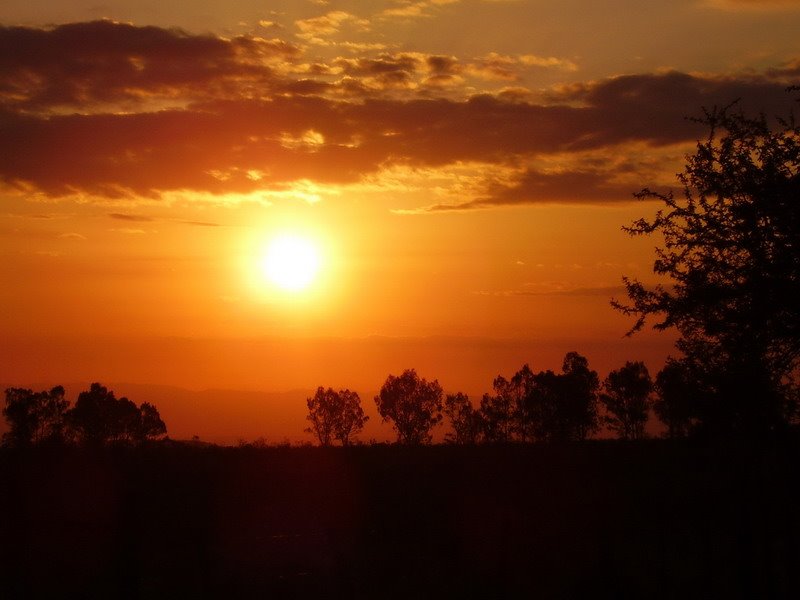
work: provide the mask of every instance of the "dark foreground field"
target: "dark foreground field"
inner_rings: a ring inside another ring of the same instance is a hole
[[[91,452],[74,449],[43,449],[33,453],[0,451],[0,597],[152,598],[233,597],[274,598],[584,598],[588,597],[733,598],[800,597],[800,516],[797,443],[754,450],[656,442],[640,443],[594,442],[569,446],[439,447],[408,448],[381,446],[326,450],[315,448],[226,448],[173,445]]]

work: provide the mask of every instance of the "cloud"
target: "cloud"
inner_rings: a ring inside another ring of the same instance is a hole
[[[697,107],[721,102],[747,94],[749,104],[782,113],[791,100],[780,85],[763,82],[716,82],[679,74],[619,78],[558,91],[558,103],[546,106],[479,95],[466,101],[436,100],[367,100],[358,104],[315,97],[276,98],[269,101],[217,101],[196,105],[189,109],[136,114],[60,115],[41,117],[8,113],[0,116],[0,178],[10,184],[29,184],[51,195],[66,195],[76,190],[119,198],[129,193],[157,197],[161,191],[187,189],[219,193],[243,193],[304,179],[327,183],[350,183],[391,164],[438,166],[466,161],[503,164],[531,154],[589,150],[636,142],[659,146],[695,140],[702,131],[683,116],[697,112]],[[518,189],[502,191],[502,197],[570,183],[569,178],[553,175],[520,181]],[[309,131],[315,132],[315,144],[286,144],[286,140],[306,140]],[[583,173],[577,180],[591,184],[591,174]]]
[[[284,41],[249,37],[236,37],[229,40],[212,36],[192,35],[180,30],[136,26],[104,20],[91,22],[66,24],[47,29],[0,26],[0,105],[28,110],[45,110],[52,107],[68,106],[86,109],[93,105],[114,102],[140,102],[146,97],[189,99],[201,92],[207,95],[234,83],[269,81],[273,73],[266,63],[272,58],[283,60],[299,55],[299,48]]]
[[[576,71],[578,68],[574,62],[566,59],[554,57],[542,57],[534,55],[523,55],[519,57],[519,62],[524,65],[533,67],[552,68],[556,68],[568,71]]]
[[[503,297],[550,296],[577,297],[605,297],[625,294],[626,288],[620,285],[608,286],[584,287],[572,287],[566,284],[549,282],[545,282],[539,285],[542,289],[533,290],[529,289],[498,290],[492,291],[482,290],[473,292],[474,295]]]
[[[428,2],[423,1],[421,2],[401,2],[399,5],[392,8],[388,8],[381,12],[381,16],[386,17],[394,17],[407,18],[425,16],[425,9],[429,6]]]
[[[733,11],[759,11],[764,12],[768,11],[791,10],[795,10],[800,9],[800,0],[702,0],[701,5],[708,6],[719,9]]]
[[[211,222],[195,221],[181,221],[181,223],[194,226],[205,227],[219,227],[221,224]]]
[[[309,41],[325,43],[320,36],[330,36],[339,32],[343,25],[347,23],[352,24],[363,30],[369,28],[369,20],[362,19],[351,13],[344,11],[339,10],[332,11],[320,16],[294,21],[300,32],[297,36]]]
[[[82,234],[74,232],[69,232],[65,233],[61,233],[58,237],[62,239],[67,239],[83,241],[87,240],[88,238]]]
[[[641,155],[698,139],[703,129],[685,116],[698,114],[701,106],[724,105],[739,97],[744,111],[786,114],[794,99],[784,89],[800,72],[798,61],[764,72],[725,77],[675,72],[636,74],[571,84],[535,95],[516,85],[492,94],[443,96],[478,70],[501,81],[515,82],[522,68],[572,69],[571,62],[553,57],[489,55],[468,63],[454,56],[388,51],[366,56],[338,57],[329,64],[292,62],[300,49],[283,41],[249,37],[225,39],[165,29],[101,21],[48,28],[0,27],[0,182],[31,195],[155,198],[191,192],[208,196],[290,194],[320,197],[316,192],[297,191],[299,181],[314,186],[354,185],[400,167],[437,169],[462,164],[482,165],[488,171],[511,170],[514,179],[482,180],[464,194],[462,203],[440,202],[428,209],[438,211],[540,202],[609,202],[627,198],[639,186],[626,179],[626,166],[608,158],[633,143]],[[297,26],[311,33],[362,21],[349,13],[333,11]],[[113,213],[112,218],[131,221],[146,219],[133,214]],[[581,153],[595,153],[602,161],[577,160]],[[154,98],[169,99],[168,107],[151,104]],[[126,101],[126,111],[104,106]]]
[[[148,233],[146,230],[138,228],[113,228],[108,230],[117,233],[128,235],[144,235]]]
[[[519,81],[525,71],[535,68],[559,69],[566,71],[577,71],[578,67],[575,63],[567,59],[552,57],[542,57],[534,55],[505,55],[493,52],[485,56],[476,59],[465,65],[465,70],[474,77],[490,80],[511,81]]]
[[[127,221],[134,222],[151,222],[155,220],[151,218],[146,216],[139,215],[135,215],[120,213],[109,213],[108,216],[114,219]]]

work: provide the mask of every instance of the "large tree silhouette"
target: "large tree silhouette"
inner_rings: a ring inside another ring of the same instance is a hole
[[[97,383],[93,383],[88,391],[81,392],[74,406],[65,413],[65,419],[78,441],[88,445],[97,445],[116,442],[139,442],[164,435],[166,428],[155,406],[145,403],[139,408],[136,404],[124,397],[117,399],[112,391]]]
[[[5,405],[2,412],[11,429],[3,436],[3,442],[8,445],[21,447],[38,444],[47,441],[63,441],[64,419],[64,414],[69,404],[64,396],[65,392],[64,387],[58,386],[48,391],[34,392],[30,389],[14,388],[8,388],[5,392]]]
[[[419,377],[414,369],[404,371],[400,376],[389,375],[375,399],[378,410],[384,422],[391,421],[398,434],[398,442],[405,444],[421,444],[430,442],[432,428],[442,420],[442,389],[437,380],[429,382]]]
[[[625,279],[629,302],[611,301],[615,307],[637,318],[631,332],[641,329],[647,319],[656,316],[655,329],[676,328],[680,336],[677,343],[690,377],[706,391],[695,410],[705,427],[728,432],[763,433],[777,430],[791,418],[800,353],[800,215],[800,131],[793,118],[773,120],[744,116],[735,105],[705,112],[701,122],[708,126],[708,136],[687,159],[685,170],[678,177],[683,190],[679,196],[644,189],[637,197],[659,201],[663,206],[652,220],[640,219],[625,229],[632,235],[658,234],[663,240],[654,263],[654,272],[667,280],[651,288],[634,279]]]
[[[343,446],[350,445],[353,436],[360,432],[369,417],[364,415],[358,394],[347,389],[336,391],[331,388],[326,389],[319,387],[314,396],[307,399],[309,413],[306,418],[312,424],[306,431],[315,435],[322,446],[331,446],[334,440],[338,440]]]

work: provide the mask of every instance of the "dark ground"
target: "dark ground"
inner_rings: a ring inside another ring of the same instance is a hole
[[[752,447],[657,441],[634,443],[601,441],[561,446],[454,447],[252,448],[202,447],[176,444],[94,451],[56,447],[29,452],[0,450],[0,598],[234,598],[602,598],[800,598],[799,443]]]

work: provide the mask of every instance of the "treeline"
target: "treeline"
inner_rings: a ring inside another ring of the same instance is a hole
[[[155,406],[145,402],[139,406],[125,397],[116,398],[113,392],[98,383],[92,383],[90,389],[80,393],[74,407],[65,398],[65,389],[60,385],[48,391],[35,392],[29,389],[9,388],[5,390],[5,405],[2,412],[11,429],[3,435],[2,441],[4,446],[23,447],[45,444],[62,444],[75,443],[93,446],[109,444],[136,444],[166,436],[167,429]]]
[[[563,442],[584,440],[605,427],[620,439],[635,440],[646,438],[645,426],[652,411],[664,423],[668,437],[685,436],[701,427],[692,406],[692,385],[681,363],[670,360],[653,380],[644,362],[628,362],[601,381],[596,371],[590,369],[587,358],[576,352],[569,352],[565,356],[560,374],[550,370],[535,372],[526,364],[509,379],[499,375],[493,382],[493,394],[484,394],[477,406],[462,392],[445,394],[437,380],[427,381],[410,368],[398,376],[389,375],[374,400],[383,422],[391,422],[400,444],[430,444],[434,427],[446,419],[450,427],[445,441],[461,444],[523,442]],[[305,431],[314,435],[322,447],[334,444],[350,445],[367,422],[358,393],[353,391],[319,387],[314,396],[307,399],[309,427]]]

